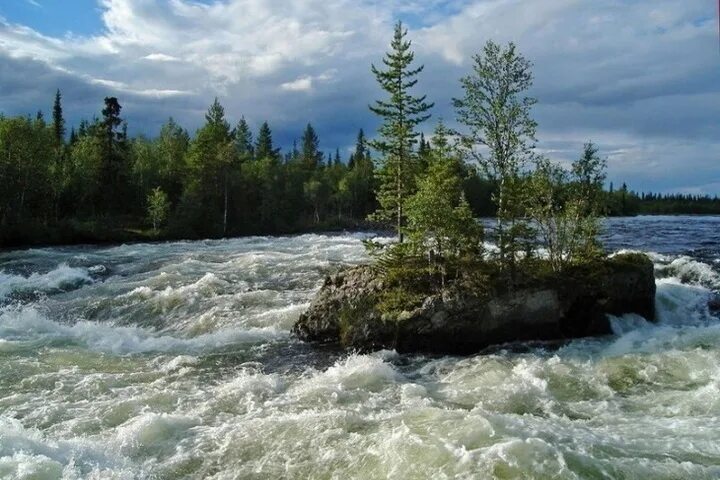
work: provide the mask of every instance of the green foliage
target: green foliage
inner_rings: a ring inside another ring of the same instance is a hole
[[[62,101],[62,96],[59,88],[56,92],[55,100],[53,107],[53,119],[52,128],[55,138],[56,144],[59,146],[64,143],[65,133],[65,121],[63,117],[63,113],[61,101]]]
[[[239,122],[235,130],[235,134],[234,134],[238,157],[242,163],[252,161],[254,156],[254,149],[252,141],[252,133],[248,124],[243,116]]]
[[[439,272],[443,285],[447,274],[447,263],[460,257],[481,255],[482,237],[482,226],[474,219],[468,204],[463,195],[461,179],[458,172],[461,168],[459,158],[453,157],[443,143],[432,153],[427,173],[419,182],[418,191],[408,200],[407,207],[408,224],[406,230],[408,234],[408,243],[415,254],[428,258],[428,266],[431,274]]]
[[[396,318],[404,312],[408,312],[421,306],[423,301],[427,297],[424,292],[417,291],[407,287],[401,286],[394,286],[383,291],[378,299],[377,308],[382,314],[392,318]]]
[[[152,190],[147,199],[147,207],[148,217],[153,226],[153,230],[157,232],[159,227],[164,223],[167,218],[169,212],[170,206],[167,195],[162,191],[161,187],[157,187]]]
[[[525,94],[532,85],[533,79],[530,62],[517,52],[515,45],[511,43],[504,48],[489,40],[480,55],[474,56],[473,73],[461,79],[461,84],[464,94],[463,98],[453,100],[460,123],[466,127],[466,131],[462,136],[462,144],[467,154],[479,163],[488,177],[497,187],[494,199],[497,209],[497,234],[501,265],[515,277],[515,262],[521,246],[517,233],[525,231],[522,212],[518,207],[522,190],[520,176],[528,160],[532,158],[537,123],[531,118],[531,108],[537,101]]]
[[[187,131],[170,118],[162,127],[159,136],[155,141],[157,148],[158,161],[156,163],[158,170],[158,183],[167,194],[172,205],[177,205],[180,199],[188,173],[188,167],[186,161],[186,156],[190,143],[190,137]]]
[[[24,117],[0,119],[0,181],[3,185],[0,189],[0,227],[11,223],[27,221],[32,212],[42,213],[48,206],[48,197],[45,193],[50,174],[49,165],[54,156],[52,133],[40,118],[34,121]]]
[[[313,177],[304,184],[304,195],[308,202],[312,205],[313,211],[313,216],[315,223],[319,223],[320,219],[320,209],[322,204],[326,203],[329,195],[327,184],[317,177]]]
[[[323,156],[320,150],[318,137],[312,125],[308,123],[302,137],[300,157],[302,163],[305,169],[309,171],[314,171],[322,164]]]
[[[454,144],[458,135],[440,124],[431,138],[418,132],[432,105],[413,93],[423,67],[413,68],[414,57],[406,32],[399,23],[382,67],[372,70],[386,97],[370,107],[383,120],[376,139],[369,141],[360,129],[355,148],[344,165],[339,148],[329,155],[321,153],[319,133],[308,123],[300,142],[282,156],[268,123],[264,121],[255,135],[243,116],[232,129],[217,98],[208,109],[204,125],[192,136],[171,118],[163,125],[157,138],[128,137],[119,99],[107,96],[100,110],[75,126],[65,125],[61,92],[55,91],[51,121],[46,122],[41,114],[0,119],[0,244],[147,240],[161,234],[143,228],[148,218],[148,198],[155,198],[157,188],[166,195],[166,227],[161,230],[163,238],[214,237],[231,235],[292,233],[312,229],[357,228],[374,211],[376,219],[394,224],[400,234],[410,235],[409,247],[385,247],[378,262],[392,281],[387,305],[400,304],[404,294],[412,304],[418,292],[433,292],[446,283],[461,282],[481,291],[486,278],[498,286],[512,273],[516,282],[530,271],[554,271],[536,250],[550,241],[535,238],[540,222],[554,227],[553,248],[573,254],[555,254],[555,266],[560,269],[590,261],[600,253],[596,239],[599,215],[632,215],[640,213],[720,213],[720,199],[697,195],[637,194],[624,186],[603,193],[604,163],[593,144],[588,144],[580,160],[560,176],[542,168],[532,174],[526,167],[533,156],[535,125],[529,114],[534,101],[525,94],[532,81],[529,64],[511,45],[502,48],[490,42],[475,60],[473,72],[462,80],[464,98],[455,101],[460,122],[465,125],[459,156]],[[481,256],[478,227],[473,217],[498,215],[503,275],[498,275],[495,260],[486,261]],[[379,153],[377,169],[369,146]]]
[[[599,216],[604,209],[602,185],[605,177],[605,161],[598,156],[598,150],[591,142],[585,145],[583,155],[572,164],[570,172],[566,171],[559,165],[544,159],[538,161],[535,169],[525,182],[523,203],[526,215],[533,220],[532,225],[539,235],[541,244],[547,252],[548,261],[555,272],[562,271],[567,265],[593,261],[602,255],[602,249],[597,240],[600,229]]]
[[[230,186],[239,170],[239,161],[229,124],[225,118],[223,108],[216,98],[205,116],[206,122],[190,144],[186,158],[188,171],[183,201],[183,209],[191,224],[195,230],[226,234],[227,229]]]
[[[381,313],[395,316],[403,311],[407,311],[419,306],[425,297],[432,292],[432,280],[428,272],[426,263],[424,259],[414,254],[410,245],[406,243],[400,244],[383,245],[372,241],[366,241],[365,245],[369,253],[375,258],[374,267],[383,279],[384,287],[378,297],[378,309]]]
[[[577,198],[582,199],[588,215],[598,215],[602,213],[603,207],[603,187],[606,177],[607,161],[598,155],[599,150],[597,146],[590,141],[584,145],[582,156],[572,164],[571,169],[572,176]]]
[[[278,155],[278,150],[274,148],[271,129],[266,121],[261,126],[258,135],[255,147],[255,155],[256,159],[263,159],[267,158],[272,159],[277,159]]]
[[[95,215],[103,185],[102,173],[104,160],[103,155],[103,143],[101,139],[95,136],[85,135],[78,140],[71,152],[71,172],[69,176],[69,194],[75,199],[75,203],[84,214]]]
[[[426,96],[414,96],[411,91],[418,81],[417,77],[424,67],[412,68],[414,53],[410,50],[411,42],[406,40],[407,32],[399,21],[396,25],[390,51],[386,55],[383,62],[387,68],[383,71],[372,65],[372,72],[381,88],[388,94],[389,100],[377,100],[370,110],[381,118],[383,122],[379,129],[379,138],[371,143],[372,147],[380,152],[380,169],[378,173],[379,183],[377,194],[379,208],[373,215],[373,219],[394,224],[401,243],[403,240],[403,228],[405,220],[404,205],[406,200],[415,190],[414,179],[418,169],[417,154],[414,150],[418,134],[414,128],[429,118],[428,112],[434,105],[426,102]]]

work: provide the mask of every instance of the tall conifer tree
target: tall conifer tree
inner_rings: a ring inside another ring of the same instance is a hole
[[[56,92],[54,104],[53,109],[53,122],[52,126],[55,139],[58,145],[61,145],[64,141],[65,131],[65,121],[63,117],[63,112],[61,103],[62,97],[60,90],[58,89]]]
[[[243,115],[236,128],[235,133],[235,142],[239,157],[242,162],[253,159],[253,154],[252,133]]]
[[[259,129],[255,150],[256,159],[260,160],[261,159],[268,158],[275,159],[277,156],[278,150],[273,147],[272,132],[267,122],[264,122]]]
[[[379,130],[379,138],[371,143],[372,147],[381,153],[380,185],[378,193],[379,207],[373,216],[377,220],[394,222],[400,242],[403,242],[404,204],[408,196],[414,192],[414,178],[417,161],[417,155],[414,148],[418,134],[414,128],[429,118],[428,112],[434,104],[426,102],[426,96],[414,96],[411,91],[418,81],[417,77],[424,67],[413,68],[414,54],[411,50],[411,42],[406,39],[407,31],[399,21],[395,27],[391,48],[383,60],[386,69],[382,70],[372,65],[372,71],[381,88],[388,94],[388,100],[378,100],[369,108],[384,121]]]
[[[323,155],[319,148],[319,139],[312,125],[308,123],[301,139],[301,158],[303,166],[306,170],[312,171],[317,169],[318,165],[322,164],[323,159]]]

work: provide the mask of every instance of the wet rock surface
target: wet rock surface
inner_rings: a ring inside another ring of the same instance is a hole
[[[472,354],[492,345],[522,341],[567,339],[612,334],[608,315],[638,314],[650,320],[654,320],[656,288],[652,261],[643,255],[625,254],[606,259],[594,268],[575,271],[554,279],[540,281],[500,293],[479,295],[453,286],[425,298],[421,306],[392,315],[381,313],[378,308],[378,299],[385,286],[381,278],[370,265],[357,267],[329,276],[308,310],[299,318],[292,331],[302,339],[319,342],[336,342],[344,347],[365,351],[384,349],[395,349],[400,352],[455,354]]]

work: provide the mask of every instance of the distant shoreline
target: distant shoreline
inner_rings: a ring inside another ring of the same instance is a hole
[[[207,236],[175,235],[164,232],[154,235],[150,231],[127,228],[113,228],[101,229],[95,232],[87,231],[75,231],[69,232],[66,225],[58,225],[50,227],[45,227],[43,234],[29,241],[16,241],[12,238],[0,244],[0,252],[31,249],[32,248],[98,246],[107,246],[129,244],[176,242],[185,241],[195,241],[233,239],[257,237],[283,237],[307,234],[335,234],[344,233],[375,232],[381,235],[395,235],[391,230],[374,223],[367,222],[348,224],[322,224],[315,227],[307,227],[275,232],[267,232],[247,233],[225,236]],[[645,214],[603,217],[604,220],[624,218],[626,219],[648,217],[716,217],[720,218],[720,214],[659,214]],[[496,217],[479,217],[480,220],[493,221]],[[75,234],[74,238],[68,238],[67,233]]]

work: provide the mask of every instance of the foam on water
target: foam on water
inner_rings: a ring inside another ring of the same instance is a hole
[[[287,336],[287,332],[273,328],[237,329],[220,330],[194,337],[183,338],[139,327],[125,327],[95,322],[81,321],[68,325],[55,322],[33,307],[5,307],[0,312],[0,337],[8,349],[8,343],[28,343],[34,346],[59,342],[79,343],[92,350],[122,355],[129,354],[155,352],[190,352],[195,353],[212,350],[237,344],[267,342]]]
[[[720,478],[720,322],[707,305],[718,289],[717,252],[701,258],[665,239],[621,242],[634,224],[626,220],[611,240],[621,248],[656,251],[658,324],[633,316],[611,319],[615,336],[572,341],[558,349],[532,348],[521,353],[510,350],[464,358],[405,356],[390,352],[346,354],[301,346],[288,332],[328,273],[368,260],[361,241],[369,235],[307,235],[74,249],[43,249],[0,254],[13,283],[0,283],[6,304],[0,308],[0,478],[399,478],[684,478]],[[711,235],[714,229],[689,218],[691,231]],[[667,219],[674,242],[683,223]]]
[[[682,256],[672,260],[669,264],[659,266],[658,269],[661,273],[668,275],[682,282],[692,284],[703,286],[710,289],[720,290],[720,275],[711,265],[698,261],[686,256]]]
[[[15,294],[42,293],[50,293],[54,292],[74,289],[93,281],[87,269],[70,267],[67,263],[62,263],[54,269],[46,273],[33,273],[27,276],[12,274],[0,270],[0,302]]]
[[[38,429],[25,429],[19,421],[0,417],[0,477],[7,478],[48,480],[63,479],[132,479],[142,477],[142,470],[135,468],[127,458],[106,447],[100,442],[82,439],[60,440],[47,439]]]

